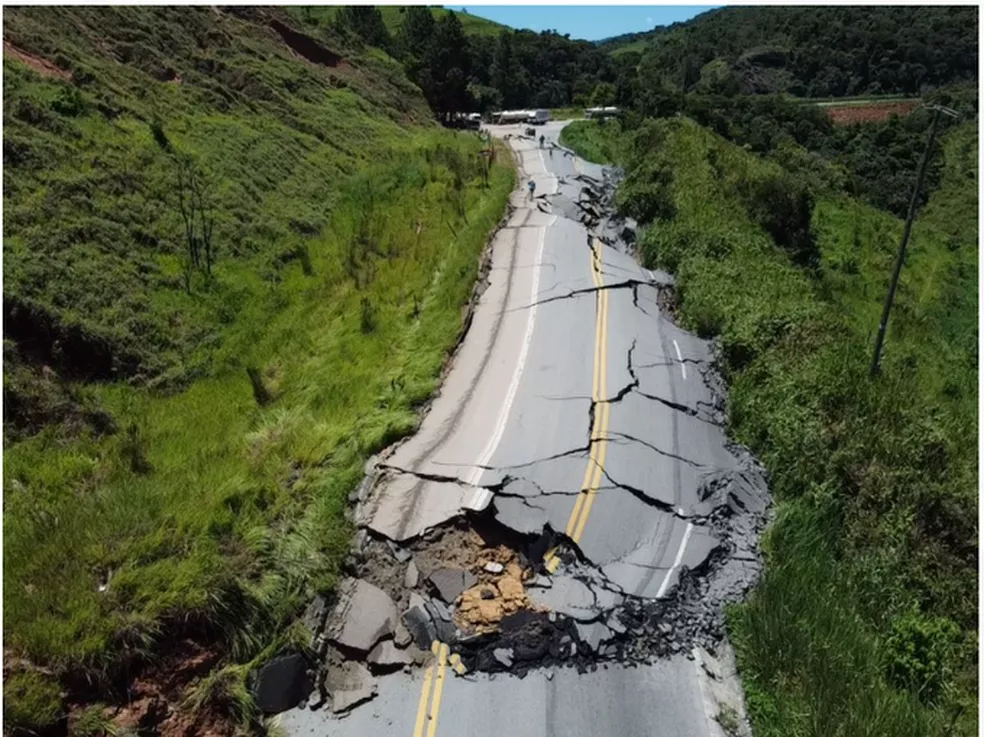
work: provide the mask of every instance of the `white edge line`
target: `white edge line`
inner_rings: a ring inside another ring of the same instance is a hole
[[[706,675],[703,671],[703,659],[696,645],[691,652],[693,656],[693,661],[696,672],[696,678],[705,718],[709,734],[716,735],[724,735],[723,730],[717,720],[717,715],[720,709],[715,709],[716,704],[716,700],[711,697],[705,684]]]
[[[673,343],[680,363],[683,379],[686,380],[687,378],[686,368],[683,360],[681,352],[676,339],[673,339]]]
[[[657,593],[656,598],[662,598],[669,585],[670,579],[675,570],[680,566],[685,549],[694,527],[693,523],[688,522],[684,535],[672,566],[667,572]]]
[[[528,316],[526,331],[514,372],[492,436],[485,450],[466,479],[466,483],[473,486],[477,485],[486,466],[500,443],[525,365],[532,338],[535,321],[540,270],[547,229],[556,222],[556,216],[553,216],[550,223],[542,228],[537,251],[531,291],[531,305]],[[477,511],[483,510],[491,499],[492,493],[485,488],[478,488],[467,507]]]
[[[559,191],[559,177],[547,169],[545,160],[543,157],[542,148],[539,151],[539,156],[541,161],[541,165],[545,176],[552,176],[554,188],[551,194],[556,195]]]

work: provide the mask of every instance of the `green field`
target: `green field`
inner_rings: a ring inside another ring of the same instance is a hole
[[[497,164],[486,187],[478,136],[441,130],[397,64],[347,51],[327,30],[317,39],[327,60],[343,54],[349,66],[312,63],[296,55],[271,29],[287,19],[278,11],[114,7],[6,9],[4,37],[18,49],[71,70],[71,81],[48,76],[4,55],[5,306],[25,327],[4,341],[4,632],[6,653],[29,664],[5,673],[4,716],[8,728],[43,729],[64,719],[62,696],[111,699],[110,684],[181,634],[220,651],[219,677],[204,681],[192,703],[225,703],[217,687],[242,694],[247,668],[297,639],[292,623],[312,596],[332,589],[351,539],[346,503],[369,455],[411,430],[459,333],[485,241],[503,213],[515,177],[509,165]],[[209,267],[193,264],[180,211],[179,168],[185,160],[209,186],[215,259]],[[246,698],[227,708],[245,722],[256,717]],[[55,336],[50,345],[28,335]]]
[[[730,385],[728,424],[735,437],[752,448],[770,470],[778,515],[763,543],[768,562],[764,579],[747,604],[733,610],[730,623],[756,735],[932,735],[977,733],[977,276],[976,123],[959,126],[944,137],[944,178],[917,221],[890,325],[880,376],[868,378],[871,347],[901,230],[901,221],[832,190],[816,189],[802,201],[803,184],[772,162],[759,159],[684,118],[647,122],[630,138],[591,123],[572,123],[564,139],[604,159],[630,163],[619,198],[622,208],[650,223],[640,241],[645,262],[677,273],[681,320],[703,336],[720,336],[723,370]]]

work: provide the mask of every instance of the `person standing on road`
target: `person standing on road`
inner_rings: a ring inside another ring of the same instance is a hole
[[[541,134],[539,141],[540,143],[540,148],[543,148],[544,146],[545,136]]]
[[[534,180],[531,178],[528,183],[528,199],[531,200],[534,198],[535,186],[536,186]]]

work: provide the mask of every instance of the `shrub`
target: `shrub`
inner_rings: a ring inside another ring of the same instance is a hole
[[[916,612],[910,612],[894,619],[887,643],[888,654],[887,671],[890,679],[898,688],[914,691],[924,703],[932,704],[937,701],[950,674],[951,663],[959,632],[958,627],[949,619],[923,615]]]
[[[814,201],[812,195],[802,181],[791,175],[785,173],[775,176],[768,176],[758,180],[743,180],[739,191],[751,219],[765,229],[777,244],[789,253],[794,263],[804,267],[814,267],[819,263],[820,253],[811,230],[811,224]]]
[[[3,712],[5,728],[22,729],[32,733],[51,728],[63,718],[63,713],[60,688],[55,681],[33,670],[15,673],[5,678],[3,688]]]

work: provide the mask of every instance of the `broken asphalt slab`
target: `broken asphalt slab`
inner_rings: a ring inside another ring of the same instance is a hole
[[[448,604],[453,604],[464,591],[477,583],[477,577],[468,571],[454,568],[438,568],[428,576],[428,581],[443,601]]]
[[[338,602],[330,617],[331,626],[327,632],[327,639],[342,648],[366,655],[380,640],[393,634],[398,622],[398,612],[392,600],[384,591],[361,579],[344,579],[338,589]]]
[[[253,692],[258,708],[265,714],[276,714],[295,707],[311,694],[312,684],[308,674],[308,663],[300,654],[292,654],[273,658],[258,670],[254,675]]]

